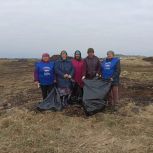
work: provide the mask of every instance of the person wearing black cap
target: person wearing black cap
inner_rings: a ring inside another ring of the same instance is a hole
[[[68,59],[67,53],[64,49],[61,53],[61,59],[56,62],[55,65],[55,74],[57,83],[57,87],[60,94],[63,106],[63,107],[67,107],[68,105],[68,101],[70,97],[70,95],[72,91],[72,83],[71,81],[74,74],[74,69],[71,61],[69,60]]]
[[[83,79],[92,79],[96,77],[96,76],[99,77],[100,75],[101,66],[99,58],[96,56],[95,57],[94,50],[93,48],[89,48],[87,52],[88,54],[88,56],[84,59],[85,65],[84,73],[82,74],[84,74],[82,78]]]

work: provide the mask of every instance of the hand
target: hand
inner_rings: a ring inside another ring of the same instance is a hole
[[[96,73],[96,77],[99,77],[99,75],[100,74]]]
[[[110,78],[110,81],[113,81],[113,78]]]
[[[83,76],[82,79],[83,81],[85,78],[85,76]]]
[[[99,75],[99,78],[102,79],[102,75]]]
[[[73,77],[70,75],[68,75],[68,78],[71,79]]]
[[[68,78],[69,76],[70,75],[66,74],[65,73],[64,78]]]
[[[40,83],[37,81],[35,81],[35,85],[36,84],[39,89],[40,87]]]

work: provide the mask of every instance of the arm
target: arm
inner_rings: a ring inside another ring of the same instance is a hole
[[[103,68],[102,67],[103,59],[100,63],[100,76],[102,79],[103,75]]]
[[[74,68],[72,62],[70,62],[71,64],[70,74],[69,74],[71,77],[71,79],[74,75]]]
[[[98,58],[97,67],[96,73],[100,75],[101,75],[101,64],[99,59]]]
[[[54,84],[56,82],[56,78],[55,71],[55,61],[54,63],[53,70],[54,80]]]
[[[87,76],[86,75],[86,73],[87,67],[86,62],[87,61],[83,60],[83,77]]]
[[[120,61],[117,62],[119,63],[117,63],[115,71],[112,77],[113,79],[119,76],[121,72],[121,70]]]
[[[59,63],[57,61],[55,64],[55,68],[54,68],[56,76],[60,76],[60,77],[64,78],[64,73],[60,70],[59,65]]]

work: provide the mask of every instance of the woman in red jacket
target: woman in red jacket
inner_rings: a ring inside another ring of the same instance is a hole
[[[83,72],[84,74],[84,69],[85,67],[84,62],[81,56],[81,53],[78,49],[76,52],[75,50],[74,59],[73,58],[72,62],[74,69],[74,78],[73,78],[75,82],[73,90],[73,96],[74,94],[76,98],[77,96],[77,101],[80,102],[82,101],[83,93],[83,82],[82,77],[84,76]]]

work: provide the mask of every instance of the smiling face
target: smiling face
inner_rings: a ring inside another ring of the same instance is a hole
[[[94,54],[94,52],[88,52],[88,56],[89,58],[93,58]]]
[[[67,54],[64,52],[62,52],[61,55],[62,59],[65,60],[67,59]]]
[[[75,57],[78,61],[81,57],[80,54],[76,54]]]
[[[43,56],[42,59],[44,62],[48,62],[50,59],[50,57],[48,56]]]
[[[112,59],[114,57],[114,53],[112,52],[107,52],[107,57],[108,59]]]

